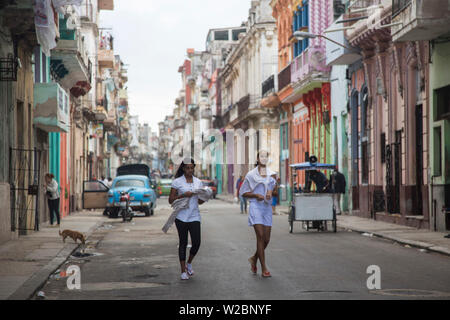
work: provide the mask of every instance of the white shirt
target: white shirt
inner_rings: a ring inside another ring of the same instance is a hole
[[[60,198],[60,194],[57,181],[54,179],[53,178],[49,185],[48,183],[46,189],[51,192],[51,196],[48,198],[51,200],[55,200]]]
[[[193,195],[190,199],[189,204],[189,208],[184,209],[179,212],[176,218],[181,221],[186,222],[201,221],[201,218],[199,210],[198,201],[198,195]],[[182,176],[174,180],[173,181],[171,187],[177,190],[177,195],[181,195],[189,191],[192,192],[197,189],[202,187],[202,183],[200,179],[193,177],[193,183],[187,183],[186,178],[183,174]]]

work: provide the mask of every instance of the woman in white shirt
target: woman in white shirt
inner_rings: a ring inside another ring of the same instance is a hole
[[[248,221],[248,225],[253,227],[256,233],[257,249],[254,255],[249,258],[252,272],[256,275],[257,269],[257,262],[259,258],[262,269],[262,277],[272,277],[267,268],[265,261],[265,250],[268,245],[270,238],[272,223],[272,213],[271,200],[272,196],[278,196],[278,192],[276,186],[276,173],[267,168],[268,153],[262,150],[257,156],[257,166],[246,175],[244,182],[240,188],[239,195],[249,199],[250,204]]]
[[[175,176],[175,180],[172,182],[171,191],[169,197],[169,203],[172,204],[175,200],[186,197],[190,198],[189,203],[189,207],[179,211],[175,221],[179,237],[179,257],[181,269],[181,280],[188,280],[190,275],[191,276],[195,274],[192,268],[192,262],[200,247],[201,237],[200,225],[201,219],[198,205],[204,204],[193,191],[202,187],[201,180],[193,176],[195,165],[193,158],[182,162]],[[188,240],[188,233],[190,233],[192,245],[190,252],[189,258],[186,265],[186,251]]]
[[[48,203],[50,215],[50,223],[53,227],[53,214],[56,214],[57,224],[60,225],[60,215],[59,211],[60,197],[59,188],[58,184],[54,178],[54,175],[50,173],[45,174],[46,188],[46,194],[48,199]]]

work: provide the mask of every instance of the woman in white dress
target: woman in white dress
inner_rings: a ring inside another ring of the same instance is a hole
[[[172,204],[175,200],[183,198],[190,198],[188,208],[180,210],[176,218],[175,223],[178,231],[179,239],[179,256],[181,271],[181,280],[188,280],[194,273],[192,266],[192,262],[199,249],[201,240],[201,231],[200,226],[201,218],[198,206],[204,203],[193,191],[202,187],[201,180],[193,176],[195,165],[193,158],[182,162],[176,174],[171,186],[171,191],[169,197],[169,203]],[[186,250],[188,242],[188,232],[191,237],[192,246],[190,250],[189,258],[186,265]]]
[[[253,227],[255,231],[257,243],[257,249],[254,255],[249,258],[252,272],[255,274],[257,273],[257,261],[259,260],[261,265],[263,278],[272,276],[266,266],[265,255],[265,248],[269,245],[272,223],[272,211],[271,202],[272,196],[277,196],[278,192],[276,185],[276,173],[267,168],[268,153],[262,150],[257,156],[257,166],[247,174],[239,192],[240,195],[249,199],[250,204],[248,221],[248,225]]]

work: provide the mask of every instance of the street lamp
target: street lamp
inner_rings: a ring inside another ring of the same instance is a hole
[[[338,45],[348,49],[350,50],[354,50],[353,49],[345,45],[335,41],[323,35],[318,35],[307,32],[299,31],[295,31],[293,34],[293,35],[296,39],[300,41],[305,39],[306,38],[312,38],[321,37]]]

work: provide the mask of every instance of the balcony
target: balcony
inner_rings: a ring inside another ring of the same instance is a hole
[[[392,0],[392,23],[394,24],[391,29],[393,41],[427,41],[432,40],[449,33],[450,15],[450,8],[448,0],[436,0],[432,1],[416,0]]]
[[[97,11],[95,10],[91,0],[84,0],[82,4],[80,6],[78,11],[80,19],[82,23],[90,23],[97,24]]]
[[[309,47],[293,60],[290,66],[291,70],[291,78],[293,86],[302,88],[305,86],[314,85],[314,83],[319,82],[327,81],[329,76],[330,67],[326,66],[326,57],[325,48],[317,47]]]
[[[279,91],[281,91],[291,83],[291,66],[289,65],[283,69],[278,75],[278,81]]]
[[[249,109],[250,103],[250,96],[249,94],[241,98],[237,104],[237,110],[239,116]]]
[[[98,0],[98,10],[114,10],[114,1],[112,0]]]
[[[265,80],[262,84],[262,96],[264,97],[269,94],[277,91],[275,88],[275,77],[276,76],[272,75],[270,77]]]
[[[83,96],[89,92],[91,88],[91,79],[92,65],[88,57],[83,43],[79,34],[76,30],[65,29],[66,19],[60,19],[60,31],[61,37],[57,43],[57,45],[51,52],[51,71],[55,79],[66,88],[70,88],[71,93],[76,97]]]
[[[70,107],[69,102],[69,96],[58,83],[34,83],[34,118],[33,122],[36,127],[48,132],[69,132],[69,111]]]
[[[199,105],[193,104],[189,104],[188,107],[188,113],[191,115],[195,115],[195,114],[199,107],[197,106]]]
[[[116,128],[116,122],[114,117],[108,116],[103,122],[104,130],[107,131],[114,132]]]
[[[328,66],[339,65],[348,65],[352,64],[362,58],[357,48],[351,49],[340,46],[330,41],[326,41],[326,63]],[[350,47],[348,40],[346,39],[344,30],[340,30],[342,31],[337,31],[326,33],[326,36],[335,41]],[[334,30],[342,28],[341,24],[333,23],[327,30]]]
[[[95,115],[95,119],[98,121],[103,121],[107,119],[108,115],[105,109],[101,106],[97,106],[96,110],[94,111]]]
[[[201,112],[201,118],[204,119],[208,119],[206,120],[212,119],[212,111],[210,107],[208,107],[204,109]]]
[[[100,68],[104,68],[113,69],[115,65],[115,59],[113,50],[107,49],[100,49],[98,52],[98,61]]]

